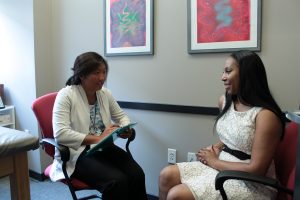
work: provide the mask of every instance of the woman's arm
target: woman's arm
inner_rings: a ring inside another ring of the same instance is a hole
[[[106,94],[108,99],[110,114],[111,114],[111,118],[114,122],[115,123],[120,126],[125,126],[129,124],[130,122],[130,120],[126,113],[122,110],[117,102],[114,98],[109,90],[106,90]],[[132,131],[131,129],[127,129],[122,133],[118,136],[124,139],[131,137],[132,133]]]
[[[224,146],[223,142],[219,140],[218,142],[212,145],[212,146],[216,151],[216,149],[220,151],[221,152],[223,150]]]
[[[281,134],[281,130],[282,130],[280,121],[276,115],[272,112],[268,110],[264,109],[257,114],[256,121],[255,134],[252,148],[251,159],[249,163],[233,162],[223,161],[218,159],[215,148],[210,149],[202,149],[199,154],[202,159],[206,161],[207,165],[218,170],[239,170],[261,175],[265,175],[272,160],[276,149],[280,141]]]
[[[115,123],[120,126],[124,126],[129,124],[130,122],[130,120],[126,113],[121,109],[119,105],[115,99],[112,95],[109,89],[103,88],[102,91],[102,96],[104,100],[103,101],[104,107],[106,107],[106,109],[109,109],[109,114],[110,114],[109,118]]]
[[[101,135],[97,135],[91,134],[86,135],[84,139],[81,144],[84,145],[88,145],[95,144],[97,143],[108,135],[113,131],[119,127],[115,125],[111,125],[109,126],[105,129]]]
[[[86,134],[73,130],[71,126],[71,111],[73,103],[73,101],[70,88],[62,88],[64,89],[60,90],[56,98],[53,109],[53,119],[52,117],[53,125],[54,137],[60,145],[61,144],[67,146],[71,148],[78,149],[80,146],[86,135]]]
[[[214,144],[207,147],[206,148],[206,149],[210,149],[210,150],[214,149],[217,156],[218,157],[224,146],[223,142],[220,140]],[[222,111],[223,108],[225,104],[225,95],[223,95],[219,98],[218,102],[218,106],[220,111]],[[198,160],[204,163],[205,164],[207,164],[206,160],[201,157],[200,155],[201,149],[200,149],[196,155]]]
[[[214,150],[214,152],[217,158],[218,156],[219,158],[219,155],[223,149],[224,145],[222,141],[219,140],[218,142],[214,144],[207,147],[205,148],[211,151]],[[197,160],[198,160],[203,163],[206,164],[208,164],[204,157],[200,155],[202,154],[201,153],[203,149],[201,149],[197,152],[196,157],[197,155]]]

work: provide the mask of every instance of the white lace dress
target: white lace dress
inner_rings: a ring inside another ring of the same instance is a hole
[[[230,148],[244,152],[250,155],[255,131],[255,120],[257,113],[262,109],[258,107],[254,107],[244,112],[234,111],[233,103],[226,114],[218,121],[216,129],[219,136],[220,140]],[[199,162],[185,162],[181,163],[177,163],[180,172],[181,182],[187,185],[192,192],[196,200],[216,200],[222,199],[219,192],[215,190],[215,178],[218,172],[218,171],[207,166]],[[264,186],[260,184],[257,184],[244,181],[232,180],[228,180],[223,185],[229,200],[249,200],[256,199],[254,200],[275,199],[276,195],[276,190]],[[237,162],[248,162],[251,160],[240,160],[237,158],[226,152],[222,151],[219,157],[222,160]],[[266,175],[270,177],[275,177],[275,172],[274,163],[272,163]]]

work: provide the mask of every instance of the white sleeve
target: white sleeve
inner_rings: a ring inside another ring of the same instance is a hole
[[[127,114],[122,110],[117,102],[114,98],[109,90],[107,90],[107,95],[109,103],[109,107],[111,115],[111,117],[113,121],[121,126],[124,126],[129,124],[130,122],[130,120]]]
[[[82,142],[86,136],[86,133],[81,133],[77,131],[74,130],[71,126],[71,112],[73,100],[71,94],[70,96],[70,91],[65,88],[58,93],[58,94],[55,101],[53,111],[53,125],[54,137],[58,143],[67,146],[76,150],[81,146]]]

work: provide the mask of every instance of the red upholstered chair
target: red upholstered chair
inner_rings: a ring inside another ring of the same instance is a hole
[[[277,189],[278,193],[277,199],[280,200],[286,199],[290,200],[293,199],[294,190],[295,184],[295,177],[296,165],[297,147],[298,127],[299,125],[295,122],[289,122],[286,126],[285,131],[285,135],[283,140],[279,145],[274,159],[277,176],[277,180],[267,177],[254,175],[249,173],[240,171],[226,170],[219,172],[217,176],[216,175],[215,186],[216,190],[220,190],[223,200],[227,199],[226,193],[223,187],[224,182],[230,179],[245,180],[259,183],[267,185]]]
[[[53,158],[55,151],[55,146],[60,152],[63,163],[62,167],[65,178],[62,182],[68,185],[69,189],[74,200],[80,200],[96,198],[101,198],[97,194],[81,198],[77,198],[76,191],[83,190],[94,190],[90,186],[83,182],[79,180],[74,178],[70,178],[67,174],[66,169],[66,163],[69,159],[70,155],[69,148],[65,146],[57,144],[54,139],[53,135],[52,118],[52,112],[57,92],[47,94],[38,98],[34,101],[32,105],[32,109],[36,117],[40,127],[41,131],[42,138],[41,143],[46,153]],[[127,139],[126,148],[127,152],[131,155],[129,148],[129,144],[135,137],[135,129],[132,130],[133,133],[131,137]],[[46,168],[44,173],[48,178],[52,164]]]

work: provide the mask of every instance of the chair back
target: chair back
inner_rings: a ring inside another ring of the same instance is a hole
[[[35,100],[32,105],[32,109],[35,115],[39,125],[41,132],[42,138],[54,138],[53,135],[52,114],[54,104],[57,94],[57,92],[53,92],[40,97]],[[49,156],[54,157],[54,155],[55,151],[53,146],[48,144],[45,144],[44,149],[45,151]]]
[[[291,122],[286,125],[285,131],[285,135],[283,141],[281,141],[276,152],[274,162],[275,160],[275,164],[277,177],[281,183],[283,185],[289,188],[294,190],[295,182],[296,159],[297,149],[298,126],[295,122]],[[293,198],[289,195],[282,194],[278,193],[278,199],[291,199]]]

